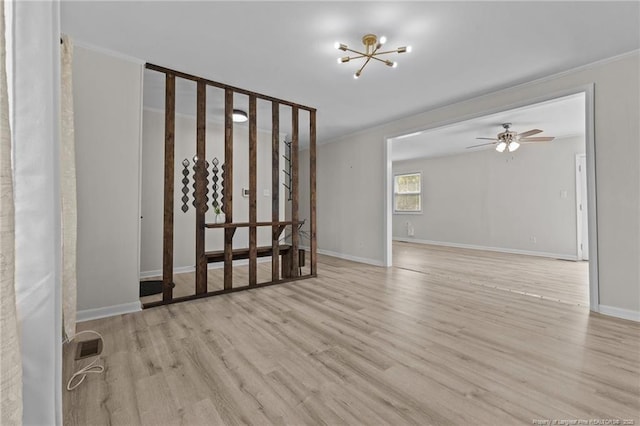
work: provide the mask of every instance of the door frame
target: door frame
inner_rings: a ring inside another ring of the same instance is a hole
[[[526,99],[510,104],[503,105],[480,112],[421,126],[409,128],[399,132],[385,136],[383,140],[384,166],[385,173],[384,198],[383,233],[384,266],[392,267],[392,229],[393,211],[392,188],[393,181],[391,140],[395,138],[438,128],[489,115],[581,93],[585,93],[585,145],[587,172],[587,199],[589,247],[589,309],[594,312],[599,312],[598,224],[597,217],[595,142],[595,135],[594,82],[584,85],[553,92],[539,97]]]

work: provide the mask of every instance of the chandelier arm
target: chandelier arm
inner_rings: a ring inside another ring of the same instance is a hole
[[[375,55],[380,55],[392,53],[398,53],[396,48],[395,50],[394,48],[394,50],[383,51],[381,52],[375,53]]]
[[[367,55],[361,55],[357,56],[349,57],[349,60],[353,60],[358,59],[365,57],[367,57]]]
[[[362,56],[368,56],[367,54],[350,48],[346,48],[345,51],[349,51],[350,52],[355,53]]]
[[[360,74],[369,62],[371,60],[371,56],[367,55],[367,59],[359,70],[356,74]]]
[[[372,59],[382,62],[386,64],[388,62],[385,60],[381,59],[374,56],[371,56],[371,60]]]

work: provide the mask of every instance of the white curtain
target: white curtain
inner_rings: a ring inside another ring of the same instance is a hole
[[[60,118],[61,60],[59,3],[55,0],[47,1],[14,1],[5,3],[12,8],[11,16],[7,12],[7,21],[11,26],[11,42],[7,44],[10,62],[8,72],[13,152],[15,219],[15,279],[17,309],[21,340],[23,425],[62,425],[62,257],[60,139]]]
[[[22,425],[22,366],[20,350],[16,304],[15,283],[15,236],[12,156],[12,149],[7,86],[6,57],[4,7],[4,0],[0,0],[0,398],[1,402],[0,411],[0,425]]]
[[[74,338],[76,327],[76,311],[77,307],[76,282],[77,209],[74,122],[72,78],[73,45],[71,39],[65,34],[62,38],[61,53],[61,125],[60,154],[62,218],[63,267],[62,272],[63,293],[62,297],[63,305],[63,322],[65,335],[69,339]]]

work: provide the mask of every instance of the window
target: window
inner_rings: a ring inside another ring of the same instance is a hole
[[[421,173],[412,173],[408,174],[400,174],[394,176],[394,212],[399,213],[414,212],[421,212]]]

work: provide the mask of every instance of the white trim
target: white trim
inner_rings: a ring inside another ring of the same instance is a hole
[[[142,65],[146,65],[146,61],[141,59],[118,52],[102,47],[97,46],[80,40],[74,39],[74,46],[79,47],[90,50],[100,53],[127,61]]]
[[[382,227],[383,231],[383,266],[388,267],[392,267],[392,239],[393,217],[393,199],[392,194],[394,190],[393,183],[392,150],[391,139],[385,139],[385,143],[383,148],[384,176],[383,188],[385,188],[384,195],[384,211]]]
[[[97,319],[109,317],[124,314],[141,311],[141,303],[137,301],[134,302],[111,306],[86,310],[78,311],[76,323]]]
[[[138,231],[137,248],[137,270],[140,271],[141,264],[142,222],[142,177],[143,171],[142,169],[143,161],[142,157],[143,153],[143,137],[144,95],[144,66],[140,65],[140,104],[139,119],[138,123],[139,127],[138,154],[138,179],[137,183],[138,195],[137,230]]]
[[[573,254],[563,254],[525,250],[506,248],[482,246],[478,245],[456,243],[426,240],[410,238],[394,237],[393,240],[397,241],[422,244],[469,249],[506,253],[542,257],[565,260],[576,261],[578,260],[577,256]]]
[[[163,273],[162,269],[159,270],[143,271],[140,272],[140,278],[142,279],[156,277],[161,277]],[[195,271],[195,266],[184,266],[180,267],[174,267],[173,274],[189,273]],[[222,262],[216,262],[208,265],[208,270],[221,269],[225,266]],[[243,266],[249,264],[249,259],[242,259],[233,261],[233,266]],[[257,263],[264,263],[271,262],[271,256],[264,257],[257,258]]]
[[[350,255],[331,251],[318,249],[318,254],[320,254],[338,258],[356,262],[361,263],[367,264],[375,266],[386,266],[379,260],[360,257]]]
[[[599,305],[599,313],[605,315],[614,317],[633,321],[640,322],[640,311],[630,310],[611,306],[603,305]]]
[[[587,181],[587,212],[588,216],[587,233],[589,240],[589,286],[590,308],[592,311],[597,312],[599,308],[599,267],[598,244],[597,204],[596,193],[595,124],[594,83],[584,86],[585,100],[585,146]]]

